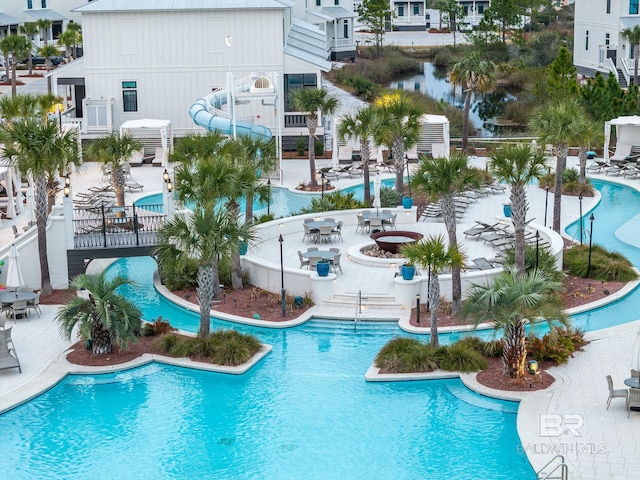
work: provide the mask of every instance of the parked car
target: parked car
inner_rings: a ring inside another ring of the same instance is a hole
[[[0,82],[6,82],[7,76],[6,78],[6,74],[2,73],[1,75],[0,73]]]
[[[46,58],[41,56],[32,56],[32,66],[44,66],[45,64]],[[64,57],[60,56],[50,56],[52,66],[58,66],[64,62]],[[28,58],[18,63],[24,64],[28,64]]]

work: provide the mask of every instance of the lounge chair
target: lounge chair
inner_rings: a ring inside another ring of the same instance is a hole
[[[353,160],[352,156],[353,154],[352,147],[348,146],[339,146],[338,149],[338,159],[339,163],[351,163]]]
[[[361,177],[363,174],[363,170],[361,165],[353,165],[347,169],[347,171],[351,178],[357,177]]]
[[[163,147],[157,147],[155,150],[155,155],[153,160],[152,161],[152,165],[154,166],[161,167],[165,165],[165,151],[161,148]]]
[[[329,180],[338,180],[339,176],[340,175],[336,172],[330,167],[325,167],[318,170],[317,173],[325,178]]]
[[[131,155],[128,160],[129,165],[132,167],[138,167],[142,166],[143,162],[143,152],[139,150],[135,150]]]
[[[12,327],[0,330],[0,370],[14,368],[18,368],[20,374],[21,372],[21,367],[11,336]]]
[[[612,398],[625,398],[627,401],[627,412],[630,406],[628,400],[628,389],[613,389],[613,383],[611,375],[607,375],[606,378],[608,385],[609,392],[609,396],[606,403],[608,411]]]
[[[606,162],[602,161],[593,161],[590,165],[586,166],[586,171],[592,173],[599,173],[605,168],[609,166]]]
[[[143,191],[143,185],[139,183],[134,180],[127,180],[125,183],[125,188],[131,192],[136,191]]]
[[[490,261],[483,257],[479,257],[479,258],[472,259],[472,262],[481,270],[489,270],[495,268],[495,267]]]
[[[632,145],[628,144],[618,144],[616,148],[614,155],[609,158],[610,162],[624,162],[629,160],[631,155]]]
[[[480,222],[476,222],[476,226],[474,226],[470,229],[463,232],[465,236],[465,238],[470,237],[475,237],[479,238],[482,234],[490,232],[495,232],[495,229],[498,224],[491,225],[484,223]]]

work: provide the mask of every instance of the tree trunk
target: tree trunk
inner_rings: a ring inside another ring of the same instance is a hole
[[[463,123],[462,146],[462,153],[466,155],[468,146],[469,124],[469,119],[470,105],[472,93],[472,89],[467,87],[467,91],[466,91],[464,108],[463,115]]]
[[[516,183],[511,185],[510,199],[512,210],[512,221],[514,226],[515,238],[515,266],[519,274],[523,276],[526,272],[525,265],[525,240],[524,235],[525,231],[527,207],[526,192],[525,187],[520,184]]]
[[[455,205],[453,195],[445,195],[442,199],[442,214],[448,236],[449,246],[456,246],[457,244]],[[460,266],[452,268],[452,313],[455,315],[459,310],[461,306],[461,275]]]
[[[638,54],[638,44],[637,44],[633,46],[634,52],[634,83],[637,87],[638,85],[638,64],[639,60],[637,56]]]
[[[235,248],[231,254],[231,264],[232,268],[231,273],[231,287],[235,290],[243,288],[243,284],[239,248]],[[227,208],[231,216],[235,221],[237,223],[240,213],[240,207],[237,201],[234,200],[227,202]]]
[[[309,163],[311,183],[311,187],[317,187],[318,183],[317,179],[317,175],[315,161],[315,147],[314,142],[318,119],[312,115],[307,115],[307,125],[309,132],[308,146],[309,152]]]
[[[45,174],[40,174],[35,179],[35,199],[36,221],[38,236],[38,247],[41,277],[41,288],[43,296],[51,293],[51,288],[47,249],[46,226],[48,214],[47,211],[47,178]]]
[[[372,202],[371,201],[370,174],[369,170],[370,156],[370,149],[368,139],[362,137],[360,141],[361,147],[361,156],[363,168],[364,192],[364,198],[365,206],[370,207]]]
[[[111,353],[112,351],[112,345],[111,336],[100,321],[93,319],[91,326],[91,336],[92,350],[93,354],[101,355]]]
[[[396,178],[396,190],[401,197],[404,193],[404,141],[402,137],[401,137],[394,140],[392,146],[392,151],[395,168]]]
[[[428,295],[430,311],[430,345],[435,348],[439,347],[438,326],[438,321],[437,317],[440,304],[440,291],[438,275],[436,272],[431,272],[429,280],[429,295]]]
[[[555,177],[554,194],[553,226],[553,230],[560,234],[561,207],[562,195],[562,174],[566,160],[568,149],[567,144],[558,145],[557,152],[557,157]]]
[[[506,374],[513,378],[523,378],[527,353],[526,351],[526,332],[525,328],[526,322],[523,318],[509,323],[504,326],[504,336],[502,341],[503,345],[503,362]]]
[[[254,196],[252,192],[248,192],[245,197],[245,222],[248,226],[253,224],[253,204]]]
[[[198,285],[196,289],[197,297],[200,307],[200,319],[199,336],[205,338],[209,337],[210,329],[211,302],[214,298],[214,286],[217,280],[215,279],[214,268],[213,264],[202,264],[198,267],[197,278]]]
[[[587,150],[587,146],[580,146],[578,154],[579,160],[579,183],[583,186],[586,182],[586,170]]]
[[[17,89],[16,68],[16,61],[15,57],[12,61],[11,76],[11,93],[12,97],[15,97],[17,93]]]
[[[117,206],[125,206],[125,176],[124,171],[121,164],[119,164],[114,169],[112,166],[112,182],[115,193]]]

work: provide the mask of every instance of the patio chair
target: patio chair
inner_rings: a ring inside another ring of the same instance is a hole
[[[326,243],[331,243],[332,241],[332,235],[333,227],[329,226],[321,226],[319,229],[319,233],[317,237],[319,243],[325,242]]]
[[[127,180],[125,183],[125,188],[132,192],[137,190],[138,191],[143,191],[143,185],[139,183],[134,180]]]
[[[348,146],[338,146],[338,159],[339,163],[351,163],[352,161],[352,153],[353,155],[352,147]]]
[[[11,336],[12,327],[0,331],[0,370],[5,369],[18,368],[20,374],[21,372],[21,367]]]
[[[375,230],[381,231],[385,231],[382,219],[378,218],[373,218],[369,219],[369,231],[371,232],[375,232]]]
[[[593,161],[590,165],[586,166],[586,171],[592,173],[600,173],[604,168],[608,166],[607,162],[601,161]]]
[[[628,418],[632,408],[636,409],[640,408],[640,389],[634,388],[628,389],[628,395],[626,399],[626,406]]]
[[[368,221],[364,218],[362,214],[357,214],[357,219],[356,234],[358,231],[358,229],[361,229],[361,232],[364,233],[365,229],[368,228]]]
[[[338,223],[337,227],[333,228],[332,231],[332,235],[341,240],[339,241],[343,241],[343,238],[341,233],[342,231],[342,227],[344,222],[341,219]]]
[[[610,162],[624,162],[628,160],[631,154],[632,145],[628,144],[618,144],[616,148],[614,155],[609,158]]]
[[[607,400],[607,411],[613,398],[625,398],[627,401],[627,411],[629,410],[628,397],[628,389],[613,389],[613,383],[611,375],[607,375],[606,377],[608,385],[609,392],[609,396]]]
[[[12,303],[11,310],[11,316],[14,321],[17,319],[18,315],[20,315],[23,317],[28,317],[27,300],[16,300]]]
[[[343,273],[340,262],[341,260],[341,253],[340,253],[334,257],[330,262],[331,266],[333,269],[334,273],[338,274],[337,273],[338,268],[339,269],[341,274],[343,274]]]
[[[34,299],[29,301],[28,299],[27,304],[27,308],[30,312],[32,310],[37,313],[39,318],[41,316],[40,301],[40,293],[36,293]]]
[[[316,270],[318,261],[321,261],[322,259],[321,257],[311,256],[309,260],[309,264],[308,269],[311,270]]]
[[[14,234],[14,238],[18,238],[21,234],[18,230],[16,225],[12,225],[12,229]]]
[[[394,213],[390,219],[386,220],[383,219],[383,226],[387,227],[391,230],[397,230],[396,223],[397,217],[397,213]],[[383,209],[383,213],[385,212]]]
[[[303,239],[303,243],[306,238],[308,244],[309,240],[311,240],[315,241],[315,240],[317,236],[318,232],[316,229],[311,229],[308,225],[306,220],[304,224],[303,222],[304,234]]]
[[[639,370],[631,369],[630,371],[631,377],[636,378],[640,377],[640,372]]]
[[[300,262],[300,264],[299,268],[301,269],[304,267],[309,267],[310,263],[309,259],[305,259],[303,256],[302,252],[299,250],[298,249],[298,254]]]

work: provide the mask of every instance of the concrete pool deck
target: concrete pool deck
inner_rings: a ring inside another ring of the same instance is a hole
[[[640,466],[640,415],[634,414],[627,418],[624,401],[614,400],[608,411],[605,406],[608,394],[605,378],[607,374],[612,375],[616,388],[622,387],[622,380],[628,377],[633,340],[640,322],[633,322],[624,325],[589,333],[590,344],[566,365],[554,368],[552,372],[558,380],[553,389],[523,393],[518,416],[518,430],[522,445],[536,471],[557,454],[563,454],[569,466],[571,479],[621,479],[634,478]],[[32,316],[27,321],[7,322],[8,326],[16,325],[13,334],[23,369],[22,375],[15,370],[0,371],[0,404],[5,409],[10,399],[15,399],[20,392],[27,392],[25,399],[37,394],[39,385],[46,385],[47,368],[57,363],[58,357],[69,348],[70,342],[61,339],[54,318],[58,307],[44,304],[42,317]],[[162,170],[148,166],[133,170],[133,178],[146,186],[144,192],[128,196],[128,200],[160,191]],[[309,175],[306,161],[288,161],[285,178],[291,187]],[[96,183],[97,166],[89,166],[73,178],[74,193]],[[564,202],[563,226],[577,218],[578,205],[574,198]],[[531,217],[543,218],[544,214],[544,191],[543,196],[535,199],[531,196]],[[552,427],[541,433],[554,434],[546,437],[540,434],[543,418],[550,427],[555,419],[566,422],[565,428],[555,431]],[[13,238],[8,221],[0,231],[0,242],[10,243]],[[487,200],[495,203],[479,210],[495,212],[500,209],[502,200],[495,196],[488,196]],[[635,181],[601,175],[596,177],[637,187]],[[338,186],[356,184],[358,180],[339,180]],[[324,312],[320,309],[314,314],[331,316],[331,308]],[[465,219],[476,220],[471,210],[465,214]],[[505,393],[496,392],[497,396],[505,397]],[[584,212],[590,208],[585,202]]]

